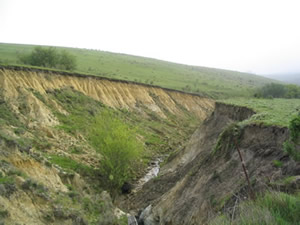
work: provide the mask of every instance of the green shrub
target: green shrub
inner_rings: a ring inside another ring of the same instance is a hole
[[[265,98],[270,97],[275,98],[284,97],[287,91],[286,86],[282,84],[272,83],[264,86],[258,91],[257,95]]]
[[[76,64],[76,57],[65,50],[63,50],[60,55],[59,58],[59,63],[58,67],[62,69],[69,70],[75,70],[77,65]]]
[[[136,163],[139,159],[142,151],[142,146],[140,142],[136,140],[136,135],[135,130],[130,129],[127,125],[120,120],[112,113],[105,109],[96,119],[94,124],[91,129],[90,136],[90,140],[93,145],[103,156],[103,160],[101,161],[100,170],[102,174],[105,178],[108,186],[110,190],[118,190],[123,184],[126,181],[134,175],[133,173]]]
[[[283,166],[283,163],[281,161],[277,160],[273,160],[272,162],[275,167],[279,168]]]
[[[26,64],[37,66],[48,67],[52,67],[52,68],[56,66],[58,62],[58,54],[56,49],[52,47],[47,48],[43,48],[38,46],[39,47],[35,47],[32,52],[28,55],[25,55],[20,57],[20,61]]]
[[[294,143],[290,141],[285,141],[287,142],[284,142],[283,146],[285,151],[296,161],[300,161],[300,153],[297,151]]]
[[[18,169],[12,168],[14,169],[10,169],[7,173],[8,176],[15,176],[13,175],[19,176],[24,178],[28,177],[27,176],[25,173]]]
[[[291,84],[289,85],[280,84],[274,83],[270,83],[272,84],[267,84],[262,87],[255,92],[254,97],[260,98],[262,98],[260,97],[269,99],[276,98],[300,98],[300,86]]]
[[[298,116],[291,120],[289,127],[289,129],[291,133],[290,136],[291,134],[291,141],[292,141],[297,144],[298,144],[300,135],[300,115],[298,115]]]
[[[300,161],[300,152],[298,148],[299,148],[300,127],[300,115],[298,115],[298,116],[291,120],[290,123],[289,128],[290,132],[290,136],[289,140],[285,141],[283,146],[285,151],[296,161]]]
[[[63,52],[58,52],[56,48],[51,47],[47,48],[45,48],[38,46],[39,47],[35,47],[31,53],[27,55],[20,56],[19,58],[22,63],[31,65],[36,66],[55,68],[65,69],[68,70],[72,70],[76,69],[76,57],[65,50],[61,51]]]
[[[7,176],[0,176],[0,184],[13,184],[14,182],[14,181],[13,177]]]
[[[9,216],[9,212],[6,210],[2,210],[1,208],[0,213],[0,219],[3,219]]]
[[[291,84],[286,86],[287,87],[287,91],[286,96],[288,98],[300,98],[300,86],[298,85]]]

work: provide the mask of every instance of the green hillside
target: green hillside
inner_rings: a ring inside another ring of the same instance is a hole
[[[220,101],[232,105],[243,106],[253,110],[257,113],[247,120],[243,121],[244,124],[251,123],[255,123],[259,124],[261,123],[267,125],[276,125],[282,127],[288,127],[291,120],[299,114],[300,106],[300,99],[282,99],[278,98],[274,99],[268,99],[246,98],[233,98]]]
[[[148,58],[107,52],[95,50],[71,48],[66,48],[56,47],[59,49],[65,49],[76,56],[78,66],[76,72],[101,76],[118,79],[127,80],[156,85],[168,88],[207,95],[214,98],[223,98],[241,96],[248,96],[252,94],[254,88],[261,86],[273,80],[251,74],[233,71],[193,66],[184,65]],[[31,45],[8,44],[0,43],[0,64],[20,64],[19,56],[30,53],[35,46]]]

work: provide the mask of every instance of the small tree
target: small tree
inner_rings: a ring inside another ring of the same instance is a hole
[[[22,63],[31,65],[36,66],[55,68],[59,68],[69,70],[74,70],[76,67],[76,60],[75,56],[64,50],[60,53],[54,48],[53,47],[45,48],[39,46],[34,48],[34,49],[30,54],[26,55],[20,56],[20,60]]]
[[[253,97],[255,97],[261,98],[259,97],[268,98],[300,98],[300,86],[292,84],[287,85],[281,84],[272,83],[264,86],[257,90]]]
[[[75,56],[70,54],[70,53],[65,50],[63,50],[60,55],[59,62],[60,66],[62,69],[71,70],[75,70],[76,68],[76,60]]]
[[[287,90],[285,86],[286,85],[280,84],[272,83],[264,86],[257,91],[254,96],[257,97],[261,97],[268,98],[272,97],[273,98],[284,98],[286,94]]]
[[[32,65],[36,66],[49,67],[54,67],[57,65],[58,61],[58,54],[56,49],[51,47],[47,48],[43,48],[38,46],[39,47],[35,47],[33,51],[28,55],[22,56],[20,59],[23,63]]]
[[[103,158],[100,165],[100,172],[104,177],[108,187],[113,194],[120,189],[124,182],[133,177],[134,173],[134,170],[141,155],[142,149],[142,145],[136,138],[136,134],[134,130],[129,128],[127,125],[120,120],[112,113],[108,111],[104,111],[96,118],[94,126],[91,129],[90,141],[97,150],[102,154]]]
[[[286,97],[289,98],[300,98],[300,86],[292,84],[288,85],[287,86],[287,90]]]

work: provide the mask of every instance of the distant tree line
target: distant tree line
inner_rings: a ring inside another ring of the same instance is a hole
[[[65,50],[59,51],[55,48],[51,47],[47,48],[39,47],[39,46],[34,48],[32,52],[29,54],[20,56],[19,58],[22,63],[30,65],[43,67],[54,68],[62,69],[67,70],[72,70],[76,69],[76,57]]]
[[[259,88],[254,95],[254,97],[261,98],[300,98],[300,86],[292,84],[284,85],[285,84],[271,83]]]

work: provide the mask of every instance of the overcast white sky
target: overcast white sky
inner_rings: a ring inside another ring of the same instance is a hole
[[[138,0],[17,0],[0,0],[0,42],[49,45],[87,48],[138,55],[187,64],[235,70],[260,74],[294,72],[300,72],[300,0],[294,0]]]

